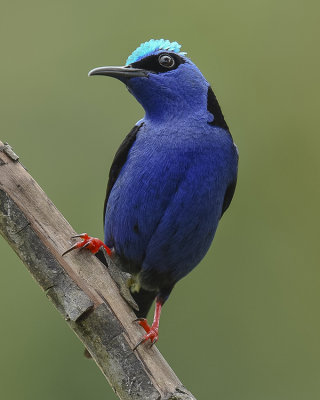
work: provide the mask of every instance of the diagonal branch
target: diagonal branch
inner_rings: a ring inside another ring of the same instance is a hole
[[[70,242],[70,237],[76,233],[36,182],[19,162],[18,157],[7,144],[0,143],[0,232],[24,263],[30,272],[86,347],[120,399],[126,400],[139,399],[161,400],[168,399],[195,400],[191,393],[186,390],[160,353],[155,347],[140,346],[136,352],[131,351],[143,334],[142,329],[131,323],[135,318],[133,311],[123,299],[116,284],[111,278],[107,268],[88,252],[73,252],[62,258],[62,254]]]

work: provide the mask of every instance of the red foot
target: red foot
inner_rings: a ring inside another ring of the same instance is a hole
[[[157,342],[159,337],[158,332],[158,327],[154,322],[150,328],[149,324],[145,318],[140,318],[142,319],[137,319],[134,321],[138,321],[139,325],[142,326],[146,333],[143,337],[134,348],[133,351],[136,350],[139,345],[149,340],[151,341],[151,346],[152,346]]]
[[[138,321],[139,325],[142,326],[146,333],[140,341],[134,348],[133,351],[136,350],[139,345],[149,340],[151,341],[151,347],[158,341],[158,337],[159,323],[162,305],[164,303],[158,298],[157,297],[155,311],[153,323],[152,323],[151,327],[150,327],[145,318],[139,318],[134,321]]]
[[[101,240],[97,238],[91,237],[86,233],[83,233],[83,234],[72,236],[72,238],[80,238],[84,240],[82,241],[77,243],[70,248],[61,255],[63,256],[73,250],[78,248],[82,249],[86,248],[92,252],[94,254],[96,254],[99,250],[102,245],[105,249],[108,255],[111,256],[112,252],[110,248],[105,245]]]

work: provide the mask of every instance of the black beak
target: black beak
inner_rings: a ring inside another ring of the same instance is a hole
[[[146,77],[148,76],[148,72],[146,70],[134,68],[130,67],[131,66],[121,67],[108,66],[106,67],[100,67],[92,69],[88,74],[88,76],[99,75],[109,76],[112,77],[120,79],[129,79],[135,77]]]

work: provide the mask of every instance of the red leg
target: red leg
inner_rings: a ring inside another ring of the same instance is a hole
[[[139,325],[142,326],[146,333],[139,343],[135,346],[133,350],[136,350],[139,345],[149,340],[151,341],[151,346],[155,344],[157,341],[159,336],[158,334],[160,317],[163,301],[157,298],[155,310],[153,324],[152,322],[151,328],[148,324],[146,319],[144,318],[137,319],[136,321],[138,321]]]
[[[81,249],[86,248],[92,252],[94,254],[96,254],[99,250],[102,245],[105,249],[108,255],[111,256],[112,252],[110,248],[104,244],[101,240],[97,238],[91,237],[86,233],[83,233],[83,234],[72,236],[72,238],[79,238],[83,239],[82,241],[77,243],[63,253],[62,256],[63,256],[73,250],[79,248]]]

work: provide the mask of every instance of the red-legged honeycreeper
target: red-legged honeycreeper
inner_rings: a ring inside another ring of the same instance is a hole
[[[104,225],[105,239],[104,243],[85,234],[79,235],[83,240],[69,249],[86,247],[96,254],[102,244],[111,257],[115,253],[122,261],[125,271],[133,275],[131,290],[132,294],[140,309],[136,313],[140,325],[147,331],[138,345],[148,340],[153,344],[157,341],[161,308],[169,296],[175,284],[195,267],[205,255],[213,239],[220,219],[230,204],[235,190],[237,175],[238,153],[218,102],[209,84],[194,63],[181,51],[179,43],[161,39],[144,42],[130,55],[124,67],[99,67],[90,71],[88,76],[99,75],[111,76],[118,79],[126,85],[130,92],[141,104],[146,112],[144,118],[137,123],[119,147],[110,170],[104,209]],[[156,304],[153,324],[149,326],[145,318],[155,298]]]

